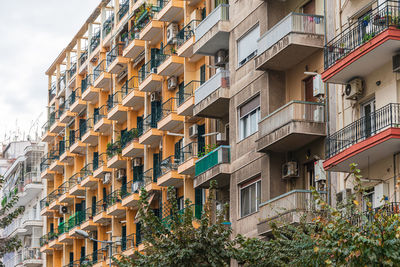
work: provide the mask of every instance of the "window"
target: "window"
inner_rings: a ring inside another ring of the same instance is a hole
[[[261,97],[257,96],[239,108],[239,131],[240,140],[241,140],[251,135],[257,131],[258,131],[258,123],[260,119],[260,98]]]
[[[252,58],[257,55],[257,41],[260,36],[259,30],[259,26],[257,24],[257,26],[240,38],[237,43],[238,53],[238,66],[240,67]]]
[[[261,182],[259,179],[258,181],[248,184],[245,185],[240,188],[240,193],[241,213],[241,217],[243,217],[250,214],[255,212],[258,211],[261,197]]]

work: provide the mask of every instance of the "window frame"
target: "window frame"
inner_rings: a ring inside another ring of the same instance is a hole
[[[256,57],[258,53],[258,49],[256,49],[244,58],[241,60],[240,61],[239,54],[239,43],[251,33],[258,28],[258,38],[256,39],[260,38],[261,34],[260,33],[260,27],[258,22],[257,24],[253,25],[250,29],[240,36],[241,37],[236,40],[236,48],[237,64],[237,68],[240,68],[252,59]],[[257,40],[254,41],[257,42]]]
[[[261,203],[261,177],[260,177],[248,183],[243,186],[239,184],[239,218],[243,218],[255,213],[259,211],[259,207]],[[248,189],[255,184],[255,195],[256,193],[255,199],[256,207],[255,211],[251,211],[251,196],[249,193],[249,204],[250,204],[248,212],[244,215],[242,204],[242,192],[247,189]],[[258,197],[258,193],[259,191],[259,195]]]
[[[244,103],[237,107],[238,123],[238,130],[239,142],[249,137],[258,131],[258,123],[260,122],[261,118],[261,98],[260,100],[259,105],[245,114],[241,116],[240,111],[241,108],[252,101],[253,100],[258,97],[260,98],[260,94],[257,94],[256,96],[250,99]],[[253,132],[251,132],[251,116],[255,110],[256,114],[256,117],[255,115],[256,120],[256,124],[255,128]],[[249,128],[249,130],[248,135],[244,134],[244,126],[241,125],[245,125],[243,121],[246,117],[246,124]]]

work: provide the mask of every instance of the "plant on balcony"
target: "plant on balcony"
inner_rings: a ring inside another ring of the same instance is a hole
[[[245,266],[382,266],[400,266],[400,230],[399,203],[387,203],[380,208],[373,210],[371,203],[367,202],[367,211],[362,213],[362,208],[355,196],[362,196],[367,192],[361,183],[360,171],[353,165],[351,174],[354,178],[355,184],[354,189],[356,193],[349,197],[346,203],[341,204],[334,208],[323,201],[317,192],[312,193],[322,211],[318,213],[305,214],[298,225],[289,225],[279,228],[277,224],[270,224],[273,228],[272,236],[267,242],[257,238],[251,239],[238,237],[238,245],[234,254],[237,260]]]
[[[18,194],[13,194],[10,198],[4,197],[2,201],[2,206],[0,210],[0,229],[4,229],[8,226],[20,215],[24,212],[25,208],[23,207],[15,207],[18,200]],[[3,258],[4,255],[8,253],[13,252],[17,250],[22,247],[21,240],[17,237],[13,237],[11,238],[3,235],[0,239],[0,258]],[[1,175],[0,178],[0,190],[3,186],[5,181]],[[4,266],[2,262],[0,262],[0,266]]]
[[[203,147],[202,152],[198,152],[198,157],[200,158],[210,153],[219,147],[217,144],[208,144]]]

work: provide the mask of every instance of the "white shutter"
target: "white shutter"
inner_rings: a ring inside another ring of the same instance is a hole
[[[259,28],[259,26],[257,26],[240,39],[239,39],[237,43],[238,51],[238,65],[241,62],[254,52],[257,51],[257,41],[260,35]]]

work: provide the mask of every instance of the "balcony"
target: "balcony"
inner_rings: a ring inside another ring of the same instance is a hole
[[[138,90],[138,77],[134,76],[127,80],[121,89],[122,93],[122,99],[123,97],[122,104],[123,106],[131,108],[136,111],[141,109],[144,105],[144,101],[145,93]]]
[[[41,177],[43,179],[49,179],[49,180],[53,179],[55,173],[54,171],[50,171],[49,168],[50,165],[53,160],[53,158],[51,155],[45,156],[47,157],[42,158],[40,165]]]
[[[73,64],[72,62],[69,70],[67,70],[67,75],[68,83],[69,87],[75,87],[76,78],[77,74],[77,64],[75,61]]]
[[[266,236],[271,233],[271,223],[276,223],[279,225],[295,224],[300,222],[301,218],[308,213],[318,211],[318,206],[315,202],[315,200],[310,190],[305,190],[297,189],[271,199],[264,203],[261,203],[259,207],[260,216],[259,217],[264,219],[257,224],[258,234]],[[319,193],[326,197],[326,192],[321,192]]]
[[[140,30],[136,27],[132,27],[132,29],[128,32],[126,37],[125,38],[125,46],[123,52],[123,57],[134,59],[136,59],[140,54],[144,52],[145,48],[145,42],[146,41],[138,39],[140,38]]]
[[[157,72],[157,67],[159,63],[157,60],[150,60],[142,66],[139,70],[139,91],[144,92],[153,92],[157,91],[157,92],[161,91],[163,79],[162,76],[158,75]]]
[[[45,199],[40,200],[40,206],[41,210],[40,215],[46,217],[53,217],[55,212],[54,211],[49,209],[49,202],[47,197],[43,198]]]
[[[138,205],[140,197],[140,191],[142,187],[144,187],[143,173],[141,173],[137,178],[127,184],[125,192],[121,192],[124,193],[121,195],[122,199],[122,206],[125,207],[134,207]]]
[[[157,180],[161,172],[162,171],[158,168],[157,167],[155,172],[153,168],[147,170],[143,173],[143,177],[145,189],[147,192],[156,191],[160,191],[161,189],[161,187],[157,185]]]
[[[57,97],[58,98],[65,96],[66,82],[66,74],[64,70],[63,72],[61,72],[59,77],[57,81],[58,86]]]
[[[179,174],[177,170],[178,168],[179,163],[179,159],[175,159],[174,155],[169,157],[161,161],[160,165],[161,171],[160,175],[157,179],[157,185],[162,187],[173,186],[177,188],[183,186],[184,179],[184,175]]]
[[[398,1],[385,1],[379,6],[360,19],[353,23],[334,38],[328,42],[324,49],[325,69],[322,75],[324,82],[345,84],[354,77],[363,77],[367,76],[372,72],[391,60],[393,56],[397,54],[400,40],[400,22],[397,18],[399,17],[399,5]]]
[[[86,215],[84,211],[78,211],[69,217],[68,222],[68,227],[69,235],[72,237],[79,238],[83,238],[83,237],[77,234],[76,231],[77,230],[78,230],[85,219],[85,215]]]
[[[229,4],[221,4],[213,10],[195,29],[195,39],[196,41],[193,48],[194,53],[203,55],[207,55],[214,56],[217,51],[222,49],[227,50],[229,49],[229,35],[230,31],[229,14]]]
[[[229,185],[230,179],[230,146],[219,146],[219,147],[210,152],[204,156],[198,159],[195,164],[195,170],[194,187],[208,188],[211,180],[216,180],[219,187],[224,187]]]
[[[128,108],[122,105],[123,92],[122,91],[118,91],[111,95],[110,96],[107,103],[108,105],[108,113],[107,117],[109,120],[113,120],[117,122],[118,123],[122,123],[126,121],[127,119],[127,114]]]
[[[51,88],[49,89],[48,96],[48,100],[49,104],[51,101],[52,103],[55,98],[57,89],[57,86],[55,82],[54,81],[51,85]]]
[[[114,26],[114,14],[113,12],[109,12],[111,13],[103,23],[102,30],[101,28],[102,32],[103,46],[109,46],[111,42],[111,33]]]
[[[195,164],[198,158],[198,144],[197,142],[193,142],[188,144],[181,148],[180,153],[180,159],[178,168],[178,172],[179,174],[188,175],[194,175],[195,173]]]
[[[19,265],[27,267],[38,267],[43,266],[43,259],[42,254],[39,248],[24,248],[23,250],[18,252],[18,256],[20,256],[20,258]]]
[[[81,185],[81,183],[83,179],[83,174],[85,173],[77,172],[79,173],[75,173],[72,177],[70,177],[68,181],[69,185],[68,190],[69,190],[69,194],[73,196],[85,196],[85,194],[86,188]]]
[[[93,175],[93,167],[94,163],[89,163],[82,168],[79,173],[80,173],[81,181],[80,183],[82,187],[93,189],[98,185],[98,179],[94,178]]]
[[[67,124],[72,121],[72,120],[77,114],[71,111],[70,108],[70,103],[69,101],[65,101],[65,102],[59,105],[59,121],[64,124]]]
[[[105,262],[105,253],[106,253],[103,249],[99,249],[91,254],[84,257],[83,260],[81,264],[84,266],[93,266],[95,267],[104,266]]]
[[[69,181],[66,181],[58,187],[59,191],[60,191],[60,195],[58,199],[58,200],[60,203],[73,204],[74,200],[74,196],[70,195],[69,190]]]
[[[118,22],[121,22],[124,17],[129,13],[129,2],[130,2],[129,0],[125,0],[120,3],[119,9],[117,13],[117,16]]]
[[[118,74],[125,69],[126,69],[129,61],[129,58],[122,57],[124,45],[123,43],[118,43],[107,53],[106,60],[107,71],[113,74]]]
[[[108,110],[108,105],[104,105],[94,110],[94,131],[107,136],[111,134],[112,124],[112,122],[107,118]]]
[[[324,40],[324,17],[322,16],[294,13],[290,13],[259,38],[258,43],[257,57],[255,60],[255,65],[257,70],[270,70],[268,69],[283,71],[291,68],[297,65],[305,59],[310,57],[315,52],[323,48]]]
[[[82,75],[86,74],[88,71],[87,72],[88,62],[88,51],[87,46],[81,53],[78,61],[79,63],[79,74]]]
[[[325,107],[323,103],[296,101],[292,101],[279,108],[261,120],[258,125],[258,133],[257,148],[258,152],[269,152],[267,151],[283,152],[294,151],[326,135],[326,129],[324,113],[324,109]]]
[[[163,32],[164,22],[156,20],[155,20],[151,18],[149,22],[145,25],[141,31],[139,36],[141,40],[148,41],[152,44],[156,44],[162,40]]]
[[[122,151],[121,142],[119,141],[115,141],[115,142],[107,144],[107,167],[110,168],[118,168],[116,169],[126,168],[126,159],[124,159],[121,155]]]
[[[140,235],[137,235],[134,233],[122,238],[122,242],[121,249],[123,255],[127,257],[133,256],[136,250],[137,251],[138,250],[138,246],[141,242],[141,238]]]
[[[195,62],[199,60],[199,59],[203,57],[201,55],[197,55],[193,53],[193,49],[195,42],[195,33],[194,31],[197,27],[201,21],[202,20],[192,20],[187,24],[178,32],[177,37],[177,54],[180,58],[181,57],[189,58],[191,62]]]
[[[70,108],[70,111],[78,114],[82,112],[86,107],[87,106],[87,102],[81,99],[82,89],[80,88],[78,88],[71,92],[71,93],[68,99]]]
[[[229,92],[230,82],[230,75],[229,71],[225,70],[220,70],[208,80],[195,90],[195,105],[193,108],[193,115],[195,116],[211,118],[221,118],[226,117],[229,113],[229,104],[230,96]]]
[[[93,73],[94,77],[94,81],[93,85],[95,88],[99,88],[105,91],[109,91],[111,88],[111,82],[112,80],[111,73],[106,72],[106,60],[103,60],[94,68]]]
[[[70,137],[69,141],[70,145],[70,152],[76,154],[84,154],[86,149],[86,144],[85,144],[81,141],[83,136],[83,134],[85,131],[84,127],[81,128],[83,129],[77,130],[71,130],[70,133]]]
[[[57,234],[53,232],[49,232],[49,233],[41,237],[40,238],[39,240],[41,248],[40,247],[40,252],[50,254],[54,253],[53,252],[53,248],[52,250],[49,246],[50,241],[57,239]]]
[[[188,83],[181,88],[179,88],[179,90],[176,95],[177,97],[177,114],[183,116],[193,116],[193,110],[195,103],[194,91],[201,85],[201,81],[195,81],[193,80]]]
[[[64,246],[62,245],[64,244],[69,245],[67,244],[72,245],[73,243],[74,238],[69,234],[68,227],[68,221],[69,220],[61,222],[58,226],[58,239],[57,245],[60,247]],[[50,244],[51,246],[51,243]]]
[[[399,142],[400,124],[400,104],[392,103],[378,109],[370,115],[362,117],[329,136],[326,141],[324,169],[331,171],[350,172],[349,166],[353,163],[357,163],[359,169],[364,169],[373,164],[396,153]]]
[[[157,124],[159,130],[166,131],[175,132],[179,132],[183,129],[184,123],[184,117],[177,114],[176,111],[176,104],[179,100],[175,98],[171,98],[161,104],[161,112],[160,117]]]
[[[112,169],[108,167],[107,166],[107,157],[108,159],[107,153],[101,153],[98,158],[99,159],[93,160],[93,176],[96,178],[103,178],[106,173],[111,173],[112,171]]]
[[[162,5],[160,7],[161,9],[157,15],[158,20],[166,22],[179,22],[183,19],[184,11],[184,2],[179,0],[162,0],[158,2]]]
[[[99,27],[93,34],[90,40],[89,39],[90,44],[89,57],[89,61],[92,61],[93,59],[98,53],[100,49],[100,41],[101,31]]]
[[[96,225],[93,221],[93,218],[95,215],[96,210],[95,207],[88,207],[84,212],[84,219],[80,226],[81,230],[86,231],[96,231],[97,229],[97,223]]]
[[[98,145],[100,133],[95,131],[94,128],[94,118],[90,118],[85,121],[81,128],[82,132],[82,142],[91,146],[96,146]]]
[[[94,75],[92,74],[88,74],[84,80],[82,80],[82,98],[83,100],[91,103],[91,104],[95,104],[99,101],[99,97],[101,90],[100,88],[97,88],[93,86],[94,82]]]
[[[62,173],[64,169],[64,163],[62,163],[59,159],[59,152],[60,154],[59,148],[57,145],[56,147],[51,149],[49,153],[50,156],[48,157],[52,158],[52,162],[51,160],[49,167],[49,170],[54,172],[57,173]]]
[[[23,192],[22,196],[18,197],[23,201],[23,200],[28,203],[38,194],[43,190],[44,186],[42,183],[39,171],[35,169],[29,172],[25,172],[24,175],[24,180],[22,185],[23,187]]]
[[[56,189],[50,193],[47,197],[48,202],[48,206],[50,210],[58,211],[60,206],[59,198],[60,198],[63,193],[63,189],[62,188],[58,188]]]
[[[144,145],[139,143],[139,138],[141,129],[139,129],[133,128],[128,131],[123,133],[121,137],[121,141],[122,155],[124,157],[143,157],[144,155]]]
[[[107,210],[107,206],[106,202],[103,202],[103,200],[101,200],[96,203],[96,212],[94,217],[93,218],[93,222],[96,223],[104,225],[102,224],[107,224],[111,223],[111,219],[113,217],[109,215],[108,216],[106,212]]]
[[[126,213],[126,208],[122,206],[121,190],[119,189],[118,189],[107,195],[106,199],[107,211],[107,215],[115,216],[117,217],[121,216]]]
[[[53,133],[52,134],[49,130],[50,128],[50,124],[54,123],[54,121],[50,120],[48,120],[42,127],[42,141],[48,143],[52,141],[57,134]],[[54,119],[55,121],[55,116]]]
[[[153,146],[159,144],[163,134],[163,132],[157,129],[157,123],[159,115],[157,114],[149,114],[143,121],[143,133],[139,138],[139,143],[141,144]]]
[[[162,54],[158,54],[157,56],[159,61],[157,69],[159,75],[164,76],[175,76],[177,77],[183,74],[184,68],[184,58],[177,55],[172,45],[166,45],[170,48],[164,47],[162,50]]]
[[[65,123],[61,123],[59,119],[60,117],[60,113],[63,111],[58,110],[55,112],[50,114],[51,117],[54,117],[54,121],[50,126],[49,132],[50,131],[52,133],[59,134],[65,127]],[[53,120],[53,118],[50,119]]]

